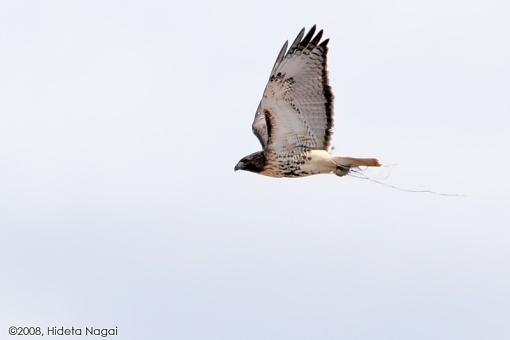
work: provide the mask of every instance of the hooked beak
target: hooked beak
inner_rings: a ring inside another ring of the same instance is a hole
[[[240,165],[241,163],[242,162],[238,162],[234,168],[234,171],[238,171],[238,170],[242,169]]]

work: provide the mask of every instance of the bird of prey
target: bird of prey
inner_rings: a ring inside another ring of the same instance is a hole
[[[287,40],[278,55],[254,118],[252,129],[262,145],[263,150],[250,154],[239,161],[234,170],[243,170],[273,177],[301,177],[318,174],[333,173],[339,176],[344,176],[352,169],[361,166],[377,167],[381,165],[376,158],[359,158],[335,156],[329,150],[333,129],[333,96],[328,78],[327,65],[328,39],[322,40],[323,30],[315,34],[316,29],[315,24],[306,35],[304,27],[289,48]]]

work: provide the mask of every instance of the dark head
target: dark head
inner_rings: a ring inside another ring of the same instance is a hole
[[[259,151],[249,155],[240,160],[237,164],[234,169],[235,171],[240,170],[250,171],[257,173],[261,172],[264,168],[266,163],[266,159],[263,152]]]

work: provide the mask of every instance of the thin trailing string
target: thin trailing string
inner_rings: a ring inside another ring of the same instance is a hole
[[[367,176],[363,173],[361,169],[350,168],[348,175],[355,178],[362,179],[379,184],[380,185],[400,191],[406,192],[419,193],[427,193],[441,196],[452,197],[463,197],[467,195],[462,194],[454,194],[438,192],[430,190],[416,190],[403,188],[371,178]]]

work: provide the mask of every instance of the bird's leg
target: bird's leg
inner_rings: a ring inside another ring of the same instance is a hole
[[[350,170],[350,166],[341,165],[337,165],[335,172],[336,175],[341,177],[346,175],[348,174]]]

